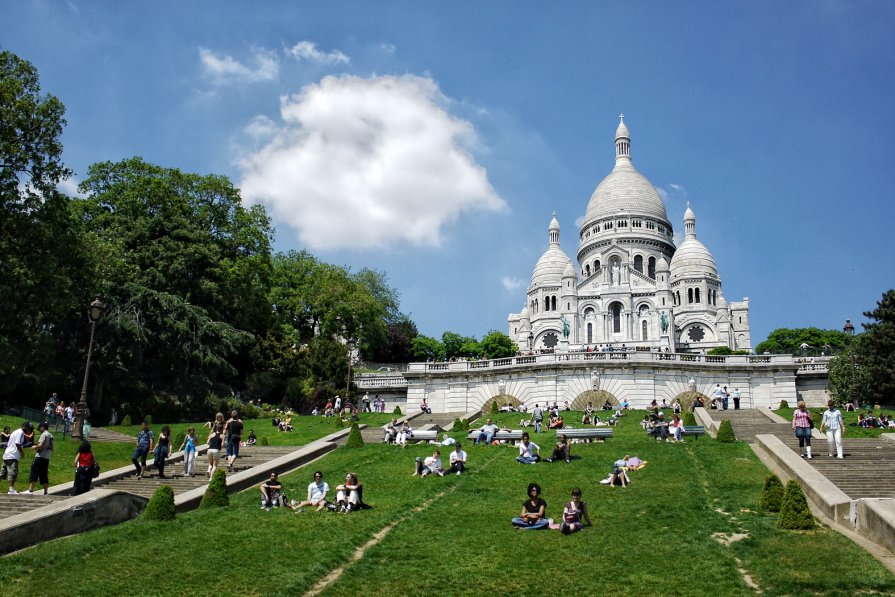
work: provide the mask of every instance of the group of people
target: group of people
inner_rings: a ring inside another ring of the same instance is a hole
[[[535,482],[528,485],[527,497],[522,503],[520,515],[513,518],[511,522],[519,530],[535,530],[551,528],[559,530],[564,534],[570,534],[581,530],[586,522],[587,527],[592,525],[586,503],[581,500],[582,491],[577,486],[571,490],[571,499],[563,505],[562,523],[557,524],[547,517],[547,503],[541,496],[541,487]]]
[[[449,469],[444,469],[439,449],[435,449],[432,455],[424,458],[416,457],[414,465],[414,472],[412,476],[426,477],[430,475],[444,476],[446,474],[453,474],[460,475],[466,470],[467,462],[467,453],[463,450],[460,442],[453,442],[454,449],[450,452],[449,459]]]
[[[733,400],[734,411],[740,409],[741,394],[738,387],[732,393],[728,392],[726,384],[723,388],[720,384],[716,384],[711,397],[711,409],[716,410],[728,410],[730,399]]]
[[[826,434],[828,446],[829,457],[833,458],[834,450],[838,459],[844,459],[842,436],[845,427],[843,417],[833,401],[829,399],[827,410],[821,415],[820,430]],[[800,401],[794,413],[791,425],[799,442],[800,455],[808,459],[813,459],[811,444],[812,432],[816,425],[814,417],[807,408],[804,401]]]
[[[883,413],[877,418],[872,411],[868,411],[866,415],[862,413],[858,413],[858,419],[857,424],[859,427],[870,428],[895,428],[895,421],[891,420],[887,414]]]
[[[647,413],[641,422],[641,426],[658,441],[666,441],[670,437],[676,442],[683,442],[683,436],[684,426],[683,421],[678,413],[673,414],[670,420],[666,420],[664,412],[658,411],[659,412]]]
[[[269,511],[273,508],[283,508],[300,513],[304,507],[310,507],[318,511],[328,510],[343,513],[349,513],[353,511],[370,508],[363,500],[363,488],[356,473],[348,472],[344,482],[336,486],[335,501],[329,501],[329,495],[330,487],[323,477],[322,471],[318,470],[313,473],[313,481],[308,485],[306,499],[300,502],[289,501],[276,472],[272,472],[269,479],[260,485],[261,501],[261,509]]]
[[[413,431],[409,424],[406,420],[399,424],[398,423],[396,418],[393,418],[386,426],[383,441],[383,443],[394,443],[400,445],[406,446],[407,440],[413,438]]]

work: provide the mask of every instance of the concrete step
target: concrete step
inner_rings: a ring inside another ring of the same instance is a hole
[[[109,428],[101,427],[93,427],[90,432],[89,439],[92,442],[111,442],[136,443],[136,437],[124,434]]]
[[[19,514],[57,502],[67,499],[67,496],[45,496],[41,494],[27,495],[19,494],[15,495],[3,494],[0,497],[0,518]]]

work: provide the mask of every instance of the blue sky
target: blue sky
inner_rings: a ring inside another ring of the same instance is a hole
[[[64,161],[81,179],[91,163],[137,156],[163,166],[227,175],[242,188],[244,200],[263,202],[274,217],[277,250],[306,249],[335,264],[384,270],[422,333],[439,336],[445,329],[480,337],[492,329],[506,331],[506,316],[521,309],[533,266],[547,246],[547,227],[553,210],[560,220],[562,249],[575,259],[578,222],[593,191],[613,167],[617,114],[624,111],[631,134],[633,163],[664,195],[669,217],[679,235],[687,200],[694,206],[699,238],[715,256],[727,301],[750,297],[753,345],[777,327],[817,326],[840,329],[846,317],[858,322],[893,283],[895,158],[895,3],[853,1],[769,2],[264,2],[44,2],[5,2],[0,9],[0,45],[37,65],[44,90],[58,96],[67,107]]]

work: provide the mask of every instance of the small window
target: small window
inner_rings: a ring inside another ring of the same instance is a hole
[[[695,290],[695,301],[696,303],[700,303],[700,290],[701,289],[697,288]]]
[[[693,303],[693,290],[692,288],[688,288],[688,303],[691,304]]]
[[[639,272],[643,274],[643,259],[642,255],[636,255],[634,259],[634,269]]]

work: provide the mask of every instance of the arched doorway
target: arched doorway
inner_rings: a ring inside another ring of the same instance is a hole
[[[506,394],[494,396],[485,401],[482,406],[482,413],[486,415],[492,412],[492,404],[496,404],[498,412],[502,408],[510,407],[517,410],[521,407],[521,402],[514,396]]]
[[[682,412],[684,413],[691,412],[693,408],[693,404],[697,396],[701,399],[704,405],[709,404],[709,398],[705,395],[697,391],[687,391],[679,394],[674,398],[679,401],[682,406]]]
[[[587,390],[578,395],[573,401],[571,405],[571,409],[577,411],[584,411],[589,401],[592,405],[598,412],[608,399],[616,410],[620,405],[619,400],[611,393],[605,390]]]

